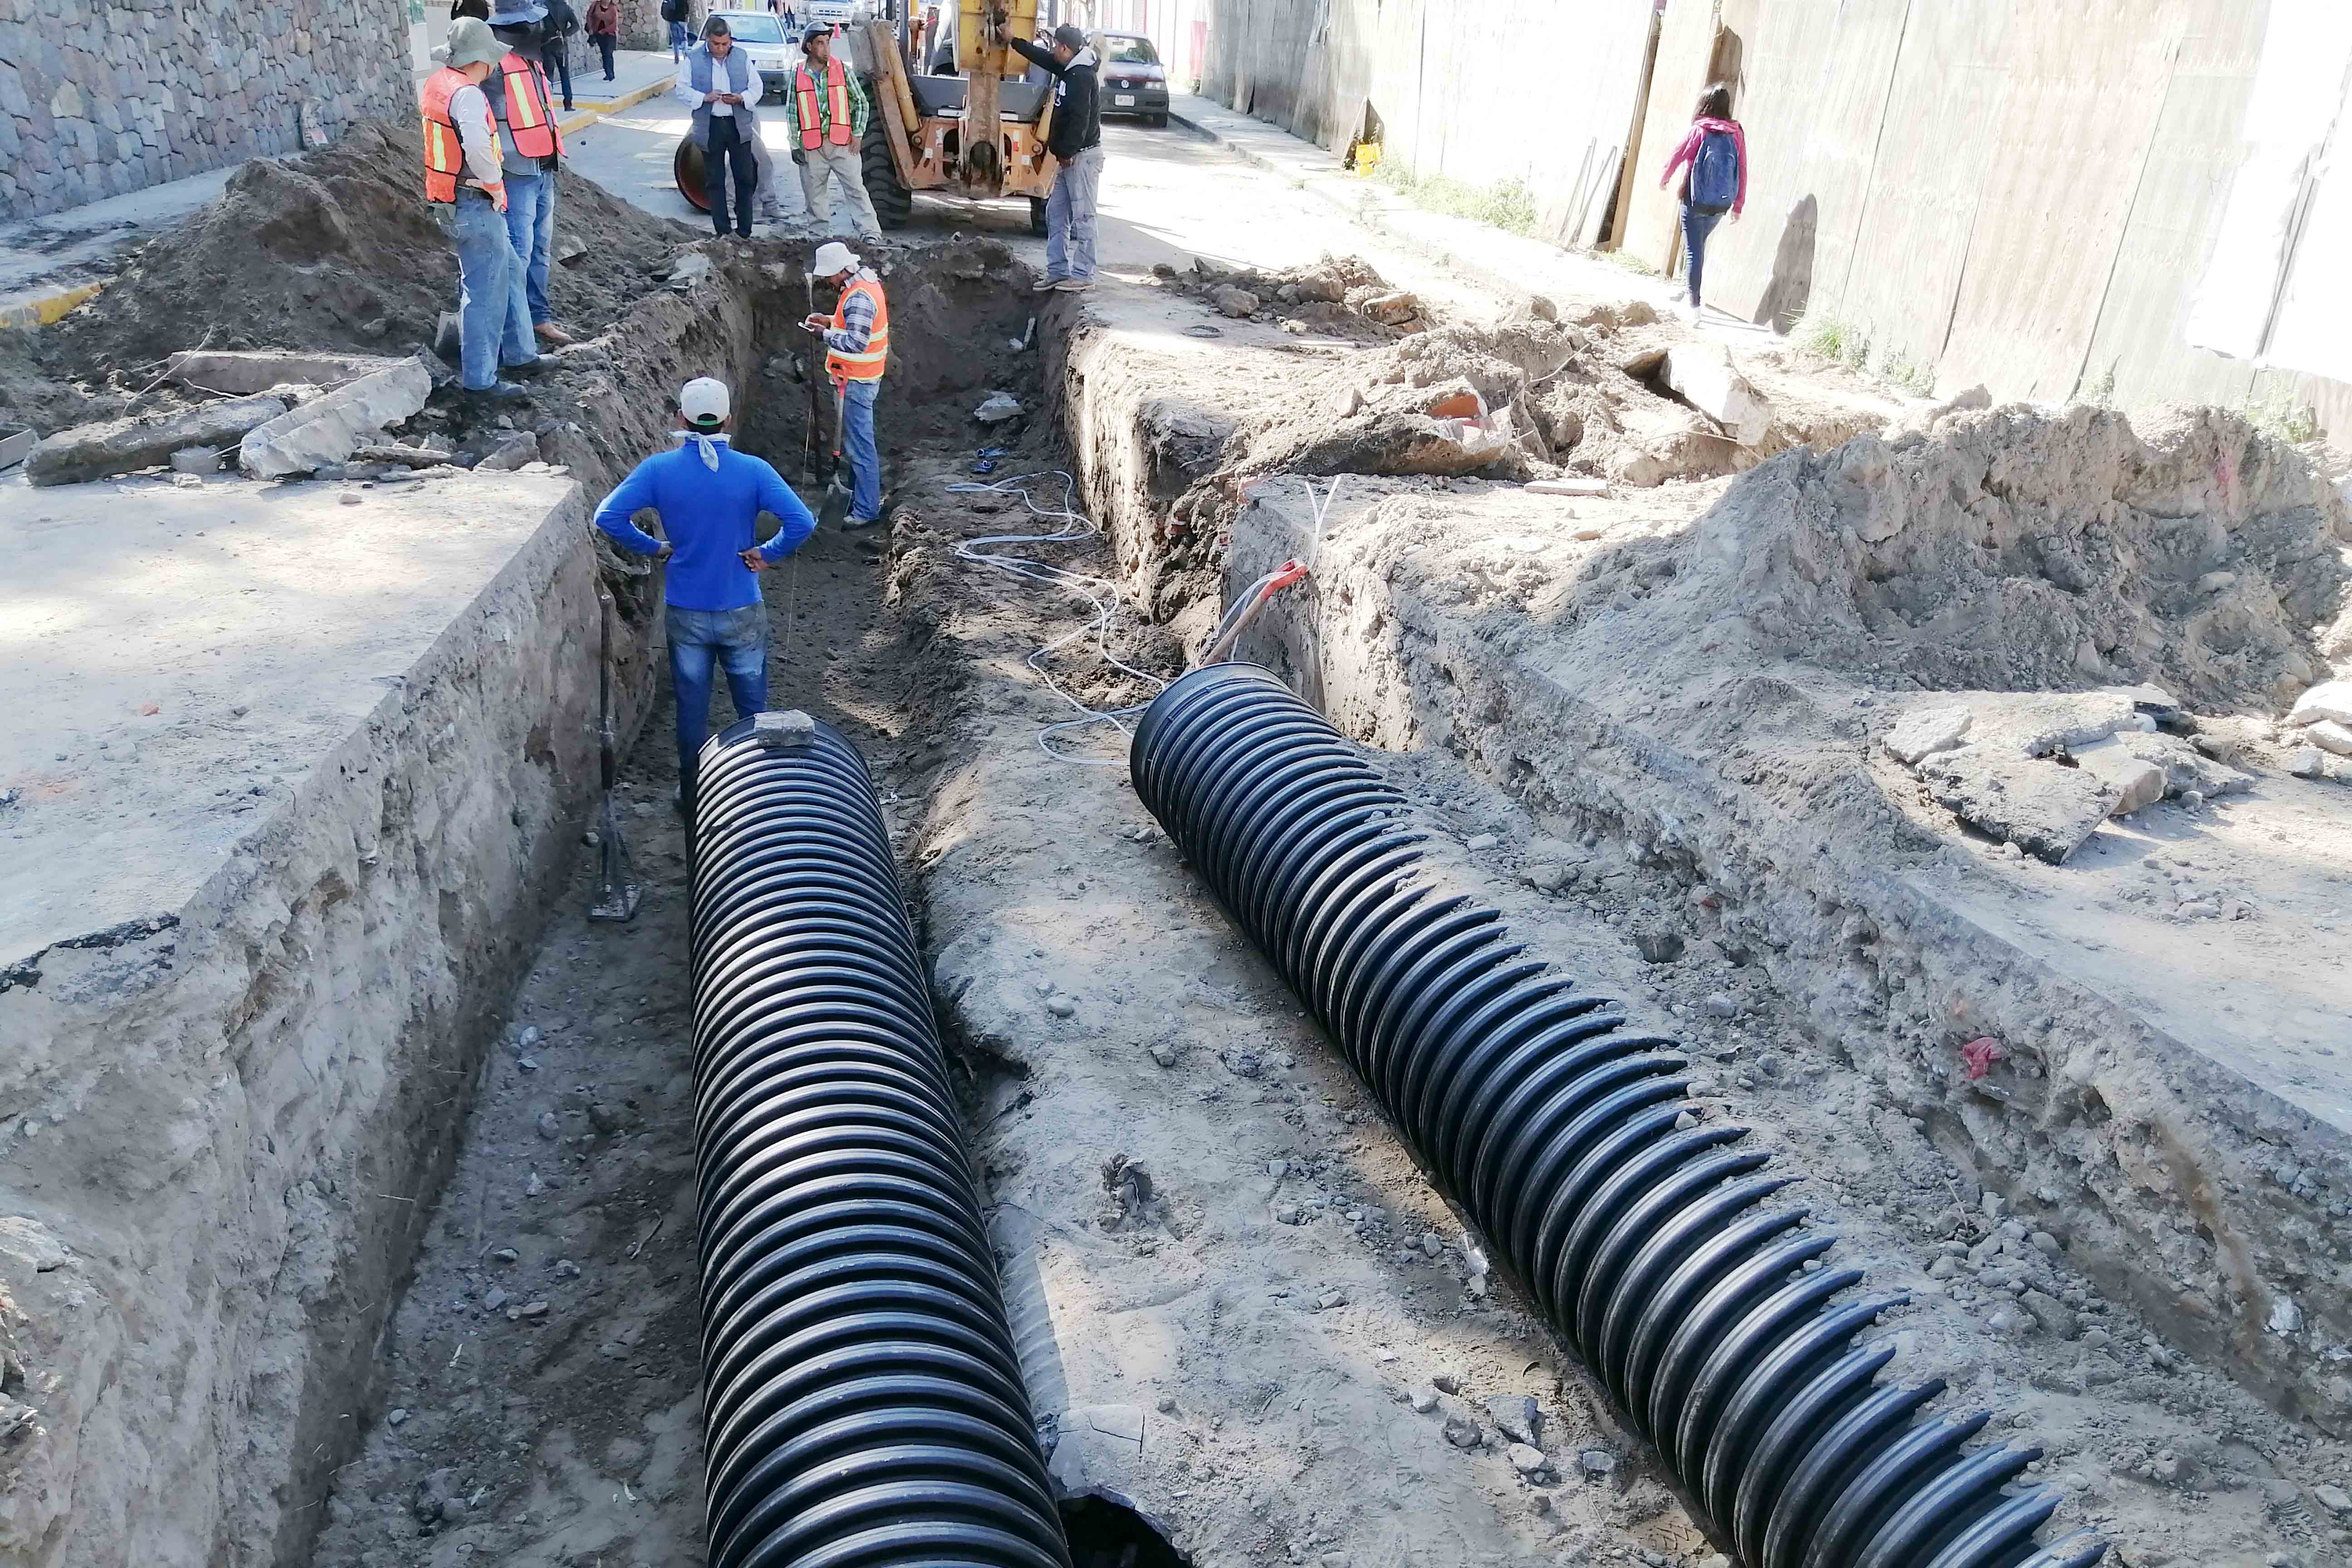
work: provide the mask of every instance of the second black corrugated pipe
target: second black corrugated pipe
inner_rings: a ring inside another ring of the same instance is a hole
[[[1129,759],[1136,791],[1227,910],[1282,973],[1545,1314],[1752,1568],[2091,1568],[2105,1546],[2087,1532],[2042,1545],[2034,1539],[2059,1504],[2054,1490],[2013,1488],[2040,1449],[1970,1445],[1989,1415],[1922,1415],[1945,1384],[1879,1384],[1895,1350],[1857,1337],[1903,1295],[1862,1291],[1863,1275],[1826,1261],[1834,1239],[1776,1197],[1788,1185],[1732,1125],[1680,1126],[1688,1086],[1675,1039],[1630,1028],[1625,1015],[1513,943],[1496,911],[1418,883],[1419,839],[1402,822],[1404,801],[1325,720],[1263,668],[1226,663],[1195,669],[1162,691],[1138,724]]]
[[[700,760],[691,912],[698,1191],[710,1568],[865,1568],[910,1563],[1068,1568],[1069,1557],[1031,1417],[886,826],[862,757],[835,730],[799,714],[768,714],[738,723],[707,744]]]

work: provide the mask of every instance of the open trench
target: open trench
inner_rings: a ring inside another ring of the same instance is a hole
[[[1077,646],[1046,664],[1088,706],[1137,704],[1183,667],[1186,600],[1222,596],[1223,547],[1170,522],[1171,507],[1213,468],[1223,433],[1213,409],[1188,425],[1180,382],[1095,330],[1067,299],[1040,310],[1003,247],[964,242],[890,255],[895,361],[879,416],[893,520],[880,535],[822,534],[764,584],[771,627],[770,700],[838,726],[867,756],[912,899],[1022,1362],[1081,1568],[1197,1563],[1716,1563],[1727,1546],[1550,1332],[1268,968],[1229,925],[1127,787],[1123,747],[1109,726],[1045,733],[1074,712],[1024,661],[1089,613],[1079,596],[957,559],[970,540],[1054,531],[1066,468],[1106,539],[1016,549],[1114,580],[1157,619],[1120,613],[1106,644],[1140,679]],[[326,1564],[661,1564],[704,1556],[684,845],[665,681],[655,680],[621,779],[622,821],[644,903],[629,925],[590,922],[596,854],[583,843],[479,1071],[448,1174],[415,1237],[415,1261],[309,1507],[282,1556]],[[1931,1259],[2000,1237],[1999,1206],[1822,1031],[1783,969],[1736,960],[1647,966],[1627,941],[1670,912],[1710,919],[1679,870],[1605,815],[1547,819],[1444,749],[1385,756],[1379,764],[1438,826],[1437,875],[1502,910],[1525,938],[1691,1044],[1751,1100],[1760,1141],[1822,1186],[1811,1213],[1874,1278],[1925,1278]],[[2075,1259],[2028,1231],[2013,1272],[2075,1326],[2069,1336],[1995,1343],[1937,1291],[1887,1315],[1907,1375],[1948,1378],[1952,1402],[2010,1412],[2048,1451],[2032,1474],[2068,1494],[2064,1523],[2105,1528],[2130,1566],[2330,1562],[2345,1533],[2301,1500],[2344,1475],[2343,1454],[2167,1343]],[[740,446],[803,479],[808,392],[793,368],[804,247],[728,248],[688,301],[656,295],[620,325],[560,445],[593,489],[658,440],[660,400],[689,374],[719,374],[740,390]],[[1493,833],[1508,857],[1566,826],[1591,874],[1540,892],[1463,844]],[[607,555],[631,671],[642,678],[650,582]],[[964,491],[974,447],[994,439],[1020,486]],[[999,387],[1030,412],[1011,430],[982,431],[968,411]]]

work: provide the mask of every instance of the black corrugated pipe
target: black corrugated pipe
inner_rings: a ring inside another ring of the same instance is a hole
[[[1402,822],[1404,802],[1326,721],[1264,668],[1226,663],[1192,670],[1153,700],[1135,733],[1129,763],[1136,791],[1233,918],[1275,963],[1547,1317],[1752,1568],[2090,1568],[2105,1546],[2088,1531],[2042,1546],[2033,1538],[2059,1504],[2055,1491],[2010,1489],[2042,1450],[1995,1446],[1969,1449],[1989,1415],[1919,1415],[1945,1384],[1878,1385],[1894,1348],[1854,1340],[1903,1295],[1861,1291],[1862,1273],[1822,1262],[1834,1239],[1775,1198],[1791,1182],[1739,1144],[1746,1130],[1712,1122],[1677,1131],[1688,1088],[1675,1039],[1628,1028],[1625,1015],[1512,943],[1497,912],[1416,882],[1420,837]]]
[[[700,762],[691,913],[697,1159],[710,1568],[864,1568],[908,1563],[1068,1568],[1069,1556],[1027,1403],[886,826],[862,757],[835,730],[799,714],[770,714],[738,722],[707,744]]]

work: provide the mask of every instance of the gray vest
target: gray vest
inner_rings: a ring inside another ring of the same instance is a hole
[[[731,48],[724,62],[714,61],[706,46],[697,46],[688,55],[691,86],[698,95],[713,90],[714,66],[724,71],[728,79],[723,90],[747,95],[751,92],[754,79],[749,59],[740,47]],[[710,104],[698,101],[692,110],[691,138],[698,146],[708,150],[709,138]],[[756,114],[750,104],[730,106],[746,136],[751,135]]]

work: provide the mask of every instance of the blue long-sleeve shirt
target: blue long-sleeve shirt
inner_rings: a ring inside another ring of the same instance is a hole
[[[739,558],[755,542],[754,521],[762,510],[779,518],[782,527],[760,552],[772,563],[797,551],[815,531],[815,519],[772,467],[764,460],[733,451],[723,436],[713,438],[720,458],[716,470],[706,467],[698,443],[688,439],[679,448],[646,458],[598,505],[593,522],[621,547],[638,554],[657,554],[662,543],[630,521],[636,510],[650,507],[658,513],[674,552],[667,569],[667,603],[681,609],[713,611],[738,609],[761,602],[757,577]]]

